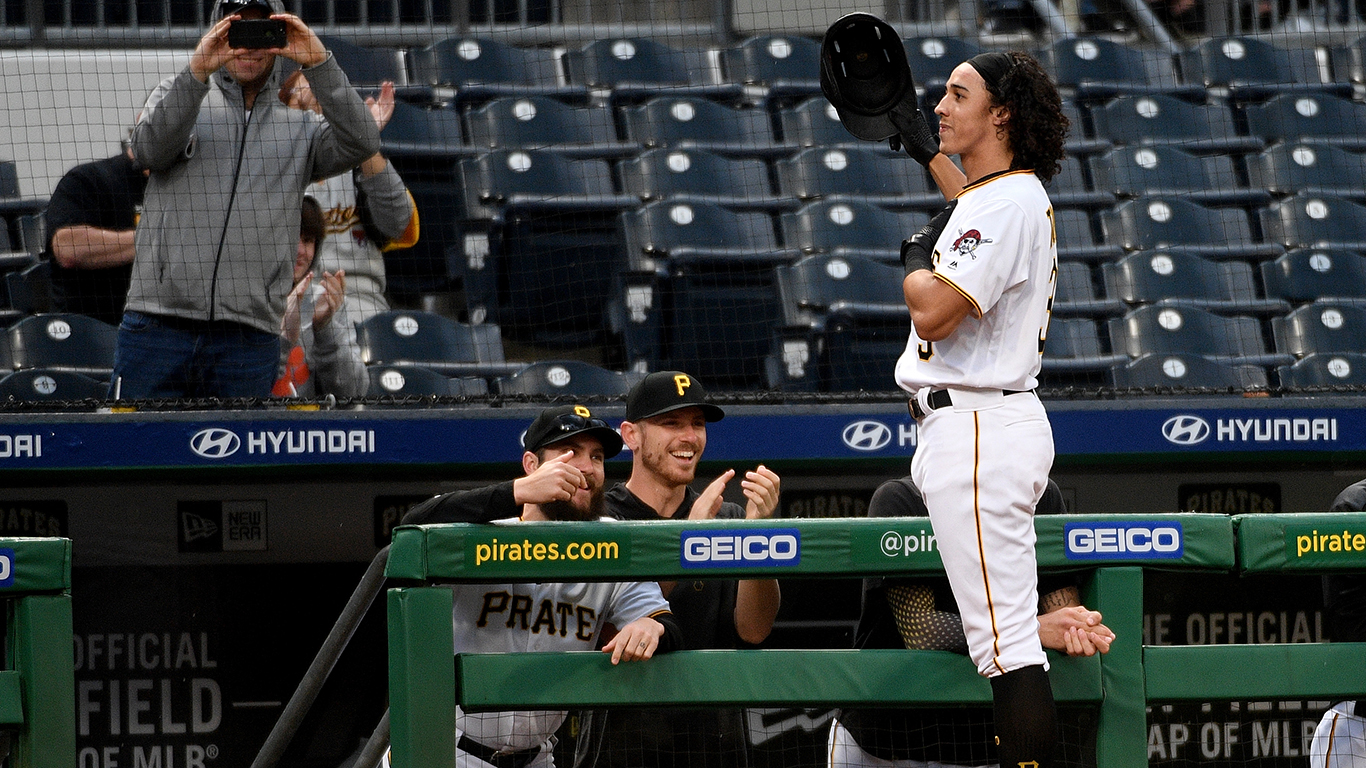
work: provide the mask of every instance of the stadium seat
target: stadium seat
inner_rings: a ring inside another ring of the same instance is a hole
[[[1308,355],[1289,366],[1278,367],[1277,372],[1281,386],[1289,387],[1361,386],[1366,384],[1366,354],[1358,353],[1316,353]]]
[[[1231,157],[1227,155],[1195,156],[1172,146],[1122,146],[1095,160],[1092,166],[1096,189],[1125,197],[1160,196],[1179,196],[1204,205],[1223,206],[1267,205],[1272,196],[1263,188],[1247,188],[1240,183]]]
[[[505,361],[500,327],[493,324],[470,325],[458,322],[434,313],[412,310],[390,310],[373,316],[357,325],[357,334],[363,362],[368,366],[416,365],[444,374],[472,376],[493,376],[511,374],[522,365]]]
[[[1063,115],[1068,119],[1069,127],[1064,146],[1067,155],[1081,157],[1102,154],[1113,148],[1113,142],[1108,138],[1096,136],[1094,132],[1088,128],[1089,121],[1081,105],[1074,100],[1064,98],[1062,105]],[[930,121],[937,126],[937,115]],[[931,112],[935,105],[928,105]]]
[[[1121,246],[1126,250],[1147,250],[1180,246],[1183,250],[1208,256],[1231,258],[1272,258],[1284,251],[1279,246],[1253,242],[1250,222],[1245,211],[1238,209],[1210,209],[1178,197],[1142,197],[1123,203],[1111,211],[1103,211],[1100,218],[1106,241]]]
[[[763,160],[755,158],[730,158],[704,150],[659,148],[645,152],[638,157],[621,163],[620,170],[625,192],[647,201],[661,199],[709,202],[739,210],[791,210],[799,203],[795,198],[781,198],[773,195],[768,166]]]
[[[366,48],[341,37],[330,35],[318,35],[324,46],[329,50],[353,86],[377,86],[386,81],[392,81],[398,88],[407,85],[408,81],[402,52],[394,48]]]
[[[22,214],[15,217],[15,229],[17,238],[14,244],[19,250],[25,251],[39,258],[45,251],[47,246],[45,216],[42,211],[34,213]]]
[[[858,199],[833,196],[809,203],[796,211],[782,216],[781,224],[785,243],[801,249],[805,253],[827,253],[836,255],[861,257],[899,266],[900,243],[929,221],[929,214],[918,211],[893,211]]]
[[[1263,146],[1262,139],[1239,134],[1231,108],[1218,104],[1195,104],[1164,94],[1152,94],[1140,96],[1121,96],[1091,111],[1096,137],[1110,140],[1116,144],[1160,144],[1173,145],[1195,154],[1242,153],[1259,151]]]
[[[794,35],[752,36],[738,46],[722,50],[720,56],[725,81],[761,87],[769,101],[794,99],[821,93],[819,78],[820,66],[819,60],[821,44],[810,38]]]
[[[1054,224],[1059,255],[1063,259],[1093,261],[1117,259],[1123,255],[1123,251],[1118,245],[1100,244],[1096,242],[1091,214],[1083,209],[1063,209],[1054,209]]]
[[[801,254],[793,248],[780,248],[770,216],[755,212],[734,212],[711,203],[666,201],[653,202],[635,211],[622,213],[622,227],[626,242],[628,263],[632,269],[666,269],[662,263],[675,259],[714,260],[756,260],[762,262],[795,261]]]
[[[946,204],[942,194],[936,189],[921,165],[906,155],[893,155],[877,149],[858,147],[823,148],[814,146],[776,164],[780,193],[806,199],[835,195],[860,197],[871,203],[939,210]]]
[[[1267,389],[1268,385],[1266,370],[1260,365],[1218,362],[1195,354],[1152,353],[1144,355],[1130,362],[1113,366],[1110,370],[1112,383],[1116,387],[1149,388],[1168,387],[1214,389],[1251,390]]]
[[[1047,190],[1050,201],[1055,207],[1086,208],[1112,207],[1116,200],[1115,195],[1107,190],[1093,188],[1088,178],[1089,172],[1086,159],[1069,153],[1060,163],[1060,170],[1048,183]]]
[[[572,360],[552,360],[534,363],[510,376],[502,377],[494,381],[494,389],[499,394],[566,396],[580,397],[589,396],[624,396],[642,375],[630,375],[610,370],[584,362]]]
[[[1347,352],[1366,353],[1366,307],[1337,302],[1325,299],[1297,309],[1283,318],[1272,318],[1272,329],[1277,349],[1298,358],[1317,353],[1334,354]]]
[[[1347,95],[1351,93],[1350,85],[1325,83],[1319,75],[1314,49],[1310,47],[1283,49],[1251,36],[1209,37],[1193,47],[1180,52],[1178,58],[1184,79],[1188,83],[1227,89],[1239,100],[1259,100],[1273,95],[1291,92],[1325,92],[1331,90]]]
[[[955,67],[985,50],[976,43],[966,37],[934,36],[913,36],[903,38],[908,64],[917,87],[926,91],[941,90]]]
[[[518,48],[487,38],[465,36],[444,39],[409,54],[413,82],[456,87],[456,99],[462,103],[480,102],[499,97],[553,96],[562,99],[586,102],[589,94],[587,88],[581,85],[564,85],[555,51],[548,48]]]
[[[605,326],[602,312],[611,294],[614,273],[624,266],[617,225],[619,212],[639,205],[639,198],[615,193],[609,163],[599,159],[572,160],[547,150],[497,150],[461,164],[467,208],[472,219],[467,225],[487,234],[488,252],[481,285],[497,285],[496,319],[510,337],[561,348],[600,342]]]
[[[1269,144],[1279,141],[1310,142],[1333,145],[1354,152],[1366,151],[1366,104],[1331,95],[1330,94],[1281,94],[1261,104],[1246,107],[1246,118],[1250,133]]]
[[[1132,305],[1153,303],[1165,299],[1182,299],[1184,304],[1222,313],[1257,314],[1283,314],[1291,308],[1285,300],[1258,298],[1252,266],[1244,261],[1212,262],[1178,248],[1134,253],[1115,263],[1103,263],[1101,267],[1108,295]]]
[[[1262,211],[1262,223],[1267,239],[1284,245],[1287,249],[1300,247],[1335,248],[1359,251],[1366,250],[1366,206],[1340,198],[1300,193],[1279,202]]]
[[[565,51],[563,58],[569,81],[574,84],[610,89],[612,102],[619,104],[644,101],[656,96],[695,97],[710,99],[736,100],[743,96],[743,86],[736,83],[719,83],[705,49],[676,49],[654,40],[637,38],[604,38],[592,41],[580,49]]]
[[[19,198],[20,192],[17,164],[11,160],[0,160],[0,198]]]
[[[758,157],[784,157],[797,151],[796,145],[775,143],[769,112],[758,108],[732,107],[697,97],[664,95],[625,109],[622,113],[628,139],[650,148],[660,147],[705,149],[724,154]]]
[[[561,155],[573,158],[613,158],[632,156],[640,151],[639,143],[618,141],[614,118],[611,110],[603,106],[575,106],[559,100],[543,96],[500,97],[467,112],[470,135],[470,143],[481,148],[537,149],[551,148]]]
[[[416,365],[376,365],[368,367],[369,380],[368,397],[398,396],[463,396],[486,395],[489,390],[487,379],[479,377],[466,377],[452,378],[425,367]]]
[[[1255,189],[1264,189],[1275,196],[1286,196],[1301,192],[1312,195],[1327,195],[1359,201],[1366,200],[1366,158],[1335,146],[1296,142],[1280,142],[1258,155],[1248,158],[1249,185]]]
[[[381,132],[382,152],[389,158],[415,157],[422,161],[429,158],[446,160],[471,155],[475,151],[465,145],[462,135],[459,114],[452,108],[426,108],[396,101],[392,117]]]
[[[461,163],[466,209],[474,219],[502,219],[512,211],[543,214],[614,210],[633,207],[638,203],[633,197],[615,193],[610,166],[606,161],[594,159],[574,160],[549,150],[495,150]]]
[[[822,146],[851,145],[860,142],[843,125],[835,109],[824,97],[820,96],[803,101],[795,105],[782,108],[776,112],[783,142],[803,147]]]
[[[5,277],[9,305],[12,309],[24,314],[34,314],[52,311],[51,261],[39,261],[19,271],[6,272]]]
[[[773,266],[798,260],[799,251],[780,247],[769,215],[755,212],[735,212],[710,204],[661,201],[621,214],[630,270],[620,275],[621,290],[613,305],[614,325],[622,334],[630,367],[654,370],[669,366],[687,370],[721,386],[747,387],[761,384],[764,354],[769,350],[771,329],[779,317]]]
[[[1366,83],[1366,55],[1362,55],[1366,48],[1366,37],[1361,37],[1344,45],[1330,47],[1328,51],[1333,74],[1333,81],[1343,83]]]
[[[781,389],[811,389],[803,384],[815,378],[820,389],[831,391],[885,391],[897,388],[892,375],[896,360],[904,350],[910,329],[910,317],[900,290],[902,269],[857,257],[820,254],[775,269],[783,322],[766,363],[766,379],[769,386]]]
[[[1321,298],[1356,301],[1366,301],[1366,258],[1351,251],[1317,248],[1305,248],[1291,251],[1273,261],[1265,261],[1260,266],[1267,295],[1296,303],[1311,302]]]
[[[85,374],[106,380],[113,371],[117,332],[117,328],[83,315],[64,313],[45,313],[26,317],[9,327],[5,332],[12,368],[18,370],[36,368],[52,369]]]
[[[1176,300],[1166,300],[1130,311],[1124,317],[1112,319],[1107,322],[1112,349],[1133,358],[1152,353],[1166,354],[1183,353],[1205,356],[1224,362],[1258,365],[1287,364],[1292,361],[1284,354],[1268,354],[1263,339],[1261,324],[1251,316],[1223,317]]]
[[[1086,263],[1075,261],[1060,261],[1058,265],[1057,282],[1055,288],[1052,314],[1055,318],[1080,315],[1091,316],[1116,316],[1122,314],[1127,309],[1120,300],[1097,295],[1091,268]]]
[[[108,384],[77,372],[59,369],[35,368],[10,373],[0,378],[0,403],[10,398],[20,401],[45,401],[106,399],[108,391]]]
[[[1079,101],[1096,102],[1122,95],[1162,93],[1188,98],[1205,96],[1203,86],[1177,84],[1175,71],[1167,57],[1158,55],[1146,55],[1142,51],[1102,37],[1081,37],[1057,39],[1046,50],[1042,59],[1051,71],[1060,89],[1073,95]]]
[[[1042,373],[1046,378],[1070,383],[1076,381],[1078,377],[1069,376],[1065,378],[1057,374],[1100,373],[1117,363],[1129,360],[1125,355],[1106,352],[1097,328],[1097,321],[1086,318],[1054,318],[1049,323],[1041,365]]]

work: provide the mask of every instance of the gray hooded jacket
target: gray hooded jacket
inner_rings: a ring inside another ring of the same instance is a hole
[[[151,169],[142,216],[135,236],[136,256],[126,309],[148,314],[204,321],[227,320],[278,335],[292,274],[299,233],[299,209],[308,183],[349,170],[380,149],[379,131],[368,110],[330,53],[326,61],[305,71],[324,116],[286,107],[278,98],[278,89],[294,62],[278,57],[248,116],[240,86],[221,69],[201,84],[188,69],[162,82],[153,90],[133,131],[133,150],[138,164]],[[282,0],[270,0],[275,12],[284,12]],[[221,0],[216,1],[211,18],[218,19]]]

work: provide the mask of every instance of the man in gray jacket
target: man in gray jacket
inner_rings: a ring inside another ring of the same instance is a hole
[[[201,39],[186,69],[155,87],[133,131],[133,151],[139,165],[150,169],[143,216],[135,238],[134,270],[119,336],[110,396],[126,398],[179,397],[265,397],[270,394],[279,358],[279,336],[298,240],[298,214],[308,183],[349,170],[380,150],[379,131],[370,113],[320,39],[297,17],[283,12],[282,0],[217,0],[212,28]],[[237,20],[268,18],[285,22],[286,39],[282,47],[262,49],[231,48],[229,27]],[[294,64],[303,66],[323,116],[288,108],[275,95]]]

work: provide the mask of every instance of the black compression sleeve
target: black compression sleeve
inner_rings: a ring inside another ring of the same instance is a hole
[[[665,653],[683,649],[683,636],[681,628],[672,612],[665,612],[651,616],[664,627],[664,634],[659,640],[656,653]]]
[[[402,518],[401,525],[412,525],[444,523],[484,523],[521,515],[521,506],[515,502],[512,481],[481,488],[444,494],[434,497],[411,508]]]

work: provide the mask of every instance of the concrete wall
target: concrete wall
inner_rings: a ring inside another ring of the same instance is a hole
[[[0,91],[6,95],[7,107],[0,118],[0,158],[16,161],[22,197],[48,197],[65,170],[78,163],[111,156],[119,152],[119,140],[125,135],[150,91],[160,80],[181,70],[188,62],[190,51],[26,50],[0,52]]]

